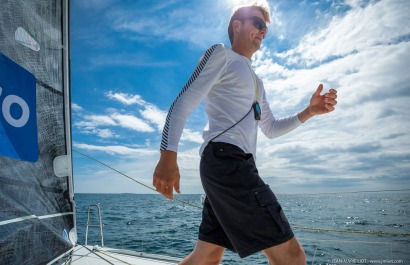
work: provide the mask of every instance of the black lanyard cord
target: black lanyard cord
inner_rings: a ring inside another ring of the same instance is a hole
[[[212,141],[226,132],[238,124],[249,115],[250,111],[251,112],[253,108],[253,105],[248,112],[237,122],[225,130],[214,137],[210,140],[208,141],[210,142]]]

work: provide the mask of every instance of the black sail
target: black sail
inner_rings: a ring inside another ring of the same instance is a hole
[[[0,254],[0,264],[48,264],[74,247],[76,238],[72,180],[69,78],[68,1],[60,0],[0,0]]]

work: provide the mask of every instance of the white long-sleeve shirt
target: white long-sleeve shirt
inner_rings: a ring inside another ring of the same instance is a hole
[[[259,126],[264,135],[270,138],[278,137],[291,131],[302,124],[296,114],[285,118],[276,119],[273,115],[267,101],[263,84],[250,67],[250,60],[246,57],[239,54],[222,44],[217,44],[208,49],[202,57],[197,67],[171,106],[168,113],[162,136],[161,150],[167,150],[178,151],[178,145],[186,120],[193,110],[203,101],[209,121],[209,128],[204,129],[203,136],[204,142],[200,149],[200,155],[210,140],[217,142],[226,142],[237,146],[247,153],[252,153],[255,158],[258,127]],[[240,122],[235,126],[213,140],[213,138],[237,122],[247,114],[255,100],[255,86],[253,74],[258,82],[258,99],[262,112],[260,121],[255,120],[253,110]]]

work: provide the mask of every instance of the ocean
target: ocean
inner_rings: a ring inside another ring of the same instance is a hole
[[[304,248],[308,265],[374,264],[410,264],[410,192],[371,192],[301,195],[277,195],[298,239]],[[78,238],[80,244],[84,244],[88,205],[99,203],[101,208],[105,246],[177,257],[183,257],[192,251],[196,241],[198,229],[201,219],[201,209],[175,201],[170,201],[160,195],[136,194],[75,194]],[[221,264],[267,264],[266,258],[260,252],[241,260],[235,253],[226,250]],[[89,230],[88,245],[101,245],[98,228],[92,227]],[[201,207],[201,195],[178,195],[175,197]],[[91,223],[98,223],[96,207],[91,212]]]

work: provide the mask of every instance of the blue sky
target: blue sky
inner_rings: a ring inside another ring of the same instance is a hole
[[[257,165],[262,178],[278,193],[309,193],[410,188],[410,120],[408,116],[410,97],[410,19],[410,2],[406,0],[361,1],[357,0],[295,1],[269,1],[272,21],[262,47],[253,57],[253,67],[264,83],[272,110],[277,117],[291,115],[303,109],[319,83],[338,90],[339,102],[336,111],[328,115],[316,117],[294,131],[282,137],[270,140],[259,134],[257,157]],[[96,158],[151,186],[153,170],[158,160],[162,128],[169,107],[191,74],[203,52],[214,43],[228,43],[227,25],[233,7],[247,1],[221,0],[194,1],[190,0],[153,1],[147,0],[100,0],[86,1],[72,0],[71,5],[71,39],[73,148]],[[86,158],[74,153],[75,192],[96,193],[151,193],[151,191]],[[208,121],[201,104],[189,118],[180,143],[178,158],[181,175],[181,193],[203,193],[198,173],[199,156],[198,151],[202,140],[201,134]]]

